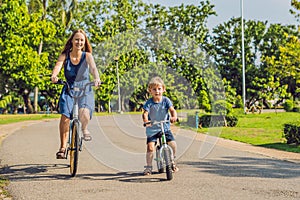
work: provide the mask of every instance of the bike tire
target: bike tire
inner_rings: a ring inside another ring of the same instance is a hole
[[[70,147],[70,173],[73,178],[76,175],[78,166],[79,148],[79,123],[75,121],[73,124],[72,129],[72,133]]]
[[[161,147],[157,146],[156,151],[156,160],[155,158],[157,165],[158,173],[164,173],[164,170],[163,161],[160,155],[160,148]]]
[[[167,181],[168,180],[172,180],[173,178],[172,164],[171,157],[171,153],[170,149],[166,148],[165,147],[163,151],[165,162],[166,168],[165,166],[166,172]]]

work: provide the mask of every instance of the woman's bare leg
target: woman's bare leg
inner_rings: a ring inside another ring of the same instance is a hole
[[[86,108],[83,108],[79,109],[79,119],[81,123],[82,127],[83,135],[84,133],[84,138],[86,141],[90,141],[92,139],[90,134],[87,128],[88,126],[88,124],[90,120],[90,110]]]
[[[61,143],[60,146],[61,150],[63,147],[65,150],[66,146],[68,137],[69,130],[69,127],[70,119],[65,116],[66,115],[61,115],[60,123],[59,127],[60,131],[60,139]]]
[[[90,113],[89,109],[85,108],[80,108],[79,111],[79,119],[81,123],[82,127],[82,130],[87,130],[87,127],[90,120]]]

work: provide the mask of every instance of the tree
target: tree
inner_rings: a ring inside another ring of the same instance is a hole
[[[53,24],[44,21],[40,21],[41,13],[29,14],[25,2],[21,0],[4,0],[1,5],[0,12],[1,27],[0,30],[1,39],[0,52],[0,67],[2,75],[6,78],[5,82],[7,83],[7,91],[15,92],[23,97],[28,112],[32,114],[33,110],[29,95],[33,88],[42,83],[42,79],[41,74],[45,74],[45,68],[48,64],[48,54],[46,53],[39,55],[36,50],[42,40],[48,40],[53,37],[55,33],[53,30],[54,29]]]
[[[52,1],[42,0],[29,0],[27,4],[29,12],[32,14],[37,13],[42,13],[40,20],[50,22],[55,25],[55,39],[53,40],[44,41],[42,40],[39,45],[38,52],[40,55],[44,51],[49,53],[49,59],[50,65],[46,66],[50,75],[52,67],[63,47],[65,41],[69,34],[69,30],[72,19],[74,14],[77,10],[77,0]],[[50,105],[51,109],[52,110],[56,108],[57,104],[58,92],[58,86],[52,84],[48,84],[50,80],[49,81],[49,75],[44,78],[43,84],[43,88],[39,88],[41,95],[45,97],[48,105]],[[38,89],[36,86],[35,91],[35,109],[36,109],[38,93]],[[44,104],[39,104],[42,106]]]
[[[294,98],[299,97],[300,93],[299,87],[300,85],[300,42],[298,37],[285,34],[287,42],[285,45],[279,47],[279,54],[276,58],[276,56],[268,56],[264,57],[264,59],[268,65],[269,67],[269,72],[275,77],[280,77],[281,83],[281,84],[285,84],[288,92],[291,93]]]
[[[296,29],[292,26],[284,26],[277,24],[272,24],[267,27],[267,22],[254,21],[250,20],[245,22],[245,43],[246,89],[247,106],[250,107],[254,102],[261,101],[268,107],[267,99],[268,101],[275,92],[281,97],[283,97],[285,85],[282,81],[280,77],[271,77],[275,74],[270,73],[270,68],[263,58],[273,56],[278,58],[280,46],[286,43],[285,33],[288,33],[292,35],[297,35]],[[242,90],[241,41],[241,35],[240,18],[233,18],[230,21],[220,25],[213,29],[213,34],[211,39],[213,48],[211,50],[222,77],[231,82],[231,87],[236,89],[238,95],[242,96]],[[269,94],[262,95],[265,91]]]
[[[293,8],[294,9],[290,9],[290,13],[294,15],[297,20],[298,22],[300,18],[300,12],[299,14],[300,8],[300,2],[297,0],[291,0],[291,5]]]
[[[202,90],[206,90],[205,94],[209,94],[203,75],[206,67],[212,69],[209,64],[205,62],[206,58],[205,48],[207,49],[208,28],[206,26],[206,21],[209,15],[214,15],[213,6],[208,1],[200,2],[199,6],[193,5],[183,5],[168,8],[158,5],[154,5],[150,4],[149,11],[149,15],[146,19],[147,35],[149,35],[149,41],[144,40],[144,45],[150,52],[150,54],[156,62],[170,69],[176,70],[179,77],[184,77],[189,83],[194,92],[199,95]],[[201,105],[208,104],[205,102],[200,102],[206,100],[203,98],[199,98],[199,104]],[[206,81],[210,81],[208,78]]]

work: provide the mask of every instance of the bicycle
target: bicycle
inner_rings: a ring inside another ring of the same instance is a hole
[[[68,155],[70,155],[70,173],[73,178],[76,175],[78,167],[79,151],[82,151],[83,139],[83,134],[81,128],[81,121],[80,123],[78,112],[79,114],[79,109],[78,100],[85,95],[86,87],[92,85],[93,87],[94,83],[95,82],[89,82],[84,85],[81,87],[74,86],[73,88],[70,88],[69,84],[65,81],[62,80],[58,80],[57,84],[65,85],[66,89],[67,87],[67,92],[74,100],[72,111],[72,118],[70,121],[70,126],[68,139],[66,151],[65,155],[65,159],[68,159]]]
[[[158,138],[158,142],[155,143],[156,155],[155,159],[159,173],[163,173],[166,172],[166,176],[167,180],[171,180],[173,179],[174,157],[173,151],[171,147],[167,144],[166,137],[164,129],[164,123],[171,122],[168,120],[163,120],[161,121],[152,121],[144,123],[144,127],[145,126],[148,124],[154,125],[156,124],[160,124],[161,128],[161,131],[157,133]]]

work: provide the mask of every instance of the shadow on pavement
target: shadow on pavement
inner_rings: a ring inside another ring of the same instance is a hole
[[[269,158],[262,158],[240,157],[224,157],[220,159],[205,159],[200,161],[196,161],[190,162],[191,161],[181,162],[181,164],[189,165],[194,167],[199,168],[200,172],[215,174],[222,176],[231,177],[249,177],[272,178],[281,178],[286,179],[291,178],[300,177],[300,166],[299,164],[286,161],[273,159]]]
[[[68,175],[56,174],[51,174],[50,175],[49,170],[57,170],[64,169],[69,167],[68,165],[60,164],[21,164],[17,165],[12,165],[10,166],[6,165],[2,165],[0,169],[0,175],[6,176],[12,181],[28,181],[41,180],[60,179],[65,179],[69,177]]]
[[[156,174],[159,175],[158,173],[154,173],[150,176],[144,176],[142,172],[118,172],[114,173],[102,173],[92,174],[94,173],[88,174],[80,174],[76,175],[77,178],[84,179],[89,179],[94,180],[99,178],[99,176],[101,180],[114,180],[124,182],[141,183],[145,183],[156,182],[165,181],[165,179],[164,178],[156,177]]]
[[[75,177],[71,177],[69,173],[68,175],[69,169],[69,165],[65,164],[21,164],[15,165],[10,166],[6,165],[1,166],[0,171],[0,175],[5,176],[11,181],[38,181],[61,180],[75,179],[90,180],[113,180],[125,182],[144,183],[164,181],[166,180],[162,178],[155,177],[155,173],[151,176],[144,176],[142,172],[127,172],[105,173],[98,173],[82,174],[78,172]],[[64,170],[65,175],[60,170]]]

